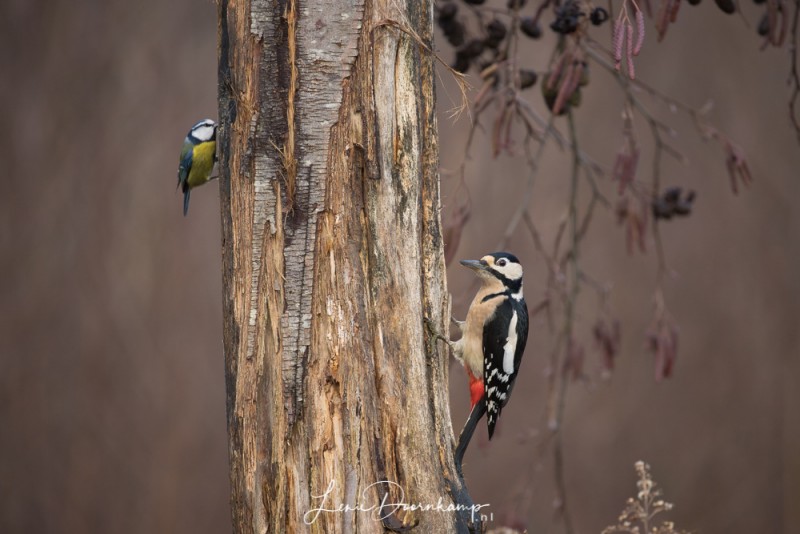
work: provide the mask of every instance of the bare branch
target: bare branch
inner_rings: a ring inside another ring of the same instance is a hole
[[[797,109],[798,99],[800,96],[800,67],[798,64],[798,47],[800,44],[798,41],[798,35],[800,31],[798,28],[798,22],[800,18],[800,0],[795,0],[795,8],[792,22],[790,52],[791,63],[789,84],[792,88],[792,92],[789,101],[789,106],[790,118],[800,143],[800,114]]]

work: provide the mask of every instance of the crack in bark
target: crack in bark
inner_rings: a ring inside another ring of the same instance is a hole
[[[262,102],[272,107],[267,126],[279,126],[266,133],[274,139],[281,135],[284,139],[282,146],[266,136],[259,159],[270,174],[264,176],[274,184],[279,174],[283,176],[284,189],[267,187],[263,180],[256,180],[256,205],[254,209],[254,243],[260,242],[266,220],[271,224],[271,235],[282,234],[282,283],[278,282],[275,288],[283,298],[279,337],[282,362],[282,396],[287,418],[286,436],[290,435],[302,405],[302,388],[303,372],[310,342],[310,291],[306,289],[311,285],[312,271],[306,263],[309,257],[312,268],[314,252],[309,246],[309,236],[316,224],[316,217],[312,215],[311,188],[324,188],[324,184],[313,183],[310,170],[308,178],[298,185],[297,180],[296,111],[296,94],[299,75],[297,67],[298,57],[296,0],[274,3],[271,11],[259,8],[256,17],[275,26],[279,37],[266,47],[260,70],[264,76],[272,76],[272,65],[277,66],[276,92],[286,92],[285,109],[275,106],[267,94]],[[253,271],[250,316],[251,326],[255,327],[258,299],[258,279],[261,274],[255,267],[262,265],[262,249],[254,246]],[[276,169],[273,149],[278,153],[281,167]],[[259,209],[258,200],[266,201],[267,209]],[[252,346],[248,344],[248,355],[252,355]],[[285,220],[281,215],[282,211],[287,214]],[[263,190],[266,194],[263,199],[260,194]]]
[[[285,267],[285,308],[281,320],[282,337],[284,342],[282,361],[284,373],[284,399],[288,416],[288,432],[303,409],[303,382],[311,334],[311,313],[315,251],[315,238],[317,222],[317,205],[312,203],[312,188],[322,188],[324,193],[324,183],[313,183],[313,166],[309,166],[305,179],[299,180],[294,212],[287,217],[286,244],[284,249]]]

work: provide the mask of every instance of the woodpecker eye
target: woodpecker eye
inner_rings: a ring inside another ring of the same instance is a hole
[[[497,261],[497,265],[501,267],[507,265],[507,260],[503,258],[502,258]]]

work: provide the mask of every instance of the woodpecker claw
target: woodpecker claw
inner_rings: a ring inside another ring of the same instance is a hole
[[[448,338],[443,335],[438,331],[433,323],[427,316],[424,320],[427,329],[430,335],[434,337],[435,339],[443,341],[453,350],[455,350],[455,343]]]

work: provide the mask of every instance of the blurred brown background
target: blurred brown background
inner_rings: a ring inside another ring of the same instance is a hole
[[[181,217],[181,197],[174,189],[177,155],[188,127],[202,117],[216,118],[216,28],[213,2],[84,2],[7,0],[0,5],[0,69],[1,143],[5,170],[0,207],[0,532],[53,533],[228,532],[229,516],[222,351],[219,214],[216,184],[194,192],[189,218]],[[644,458],[676,509],[669,516],[682,528],[700,532],[792,532],[800,520],[800,436],[797,416],[800,295],[800,218],[793,206],[800,198],[800,148],[786,118],[788,56],[785,50],[758,51],[760,41],[740,17],[723,15],[708,0],[697,8],[684,7],[662,46],[650,35],[636,66],[640,77],[697,108],[713,97],[711,120],[746,149],[756,183],[738,198],[731,194],[719,146],[702,142],[684,116],[671,119],[682,135],[675,143],[691,158],[689,168],[667,159],[663,181],[698,191],[694,215],[662,226],[667,257],[676,274],[666,285],[667,304],[681,327],[681,346],[674,378],[656,386],[651,356],[643,349],[643,336],[651,317],[655,256],[628,257],[612,212],[599,210],[581,257],[587,271],[614,286],[610,304],[624,328],[617,370],[608,381],[599,380],[597,356],[588,353],[589,383],[572,384],[568,400],[564,448],[569,502],[577,532],[596,532],[614,522],[627,497],[634,494],[633,462]],[[534,532],[560,532],[553,521],[552,454],[536,452],[531,434],[541,427],[546,361],[552,338],[541,315],[534,321],[522,377],[491,447],[482,428],[468,454],[466,471],[476,502],[490,503],[496,519],[522,521]],[[475,204],[456,257],[473,258],[493,250],[522,188],[522,158],[489,159],[484,134],[480,134],[466,178]],[[621,142],[620,97],[613,80],[597,71],[585,93],[577,122],[582,146],[608,166]],[[564,211],[568,156],[552,149],[546,154],[532,211],[547,241]],[[440,93],[443,169],[455,169],[463,154],[465,122],[452,123],[445,114],[456,93],[451,85]],[[530,305],[544,294],[544,270],[528,236],[520,229],[508,246],[526,265],[526,296]],[[449,276],[457,317],[465,313],[470,277],[455,265]],[[467,394],[462,370],[452,367],[454,427],[466,417]],[[577,332],[587,340],[598,311],[594,294],[583,291]],[[531,46],[527,67],[545,69],[550,45]],[[454,205],[454,178],[444,177],[445,211]],[[648,131],[637,128],[647,158]],[[747,20],[757,22],[756,10],[747,4]],[[529,96],[541,106],[537,86]]]

